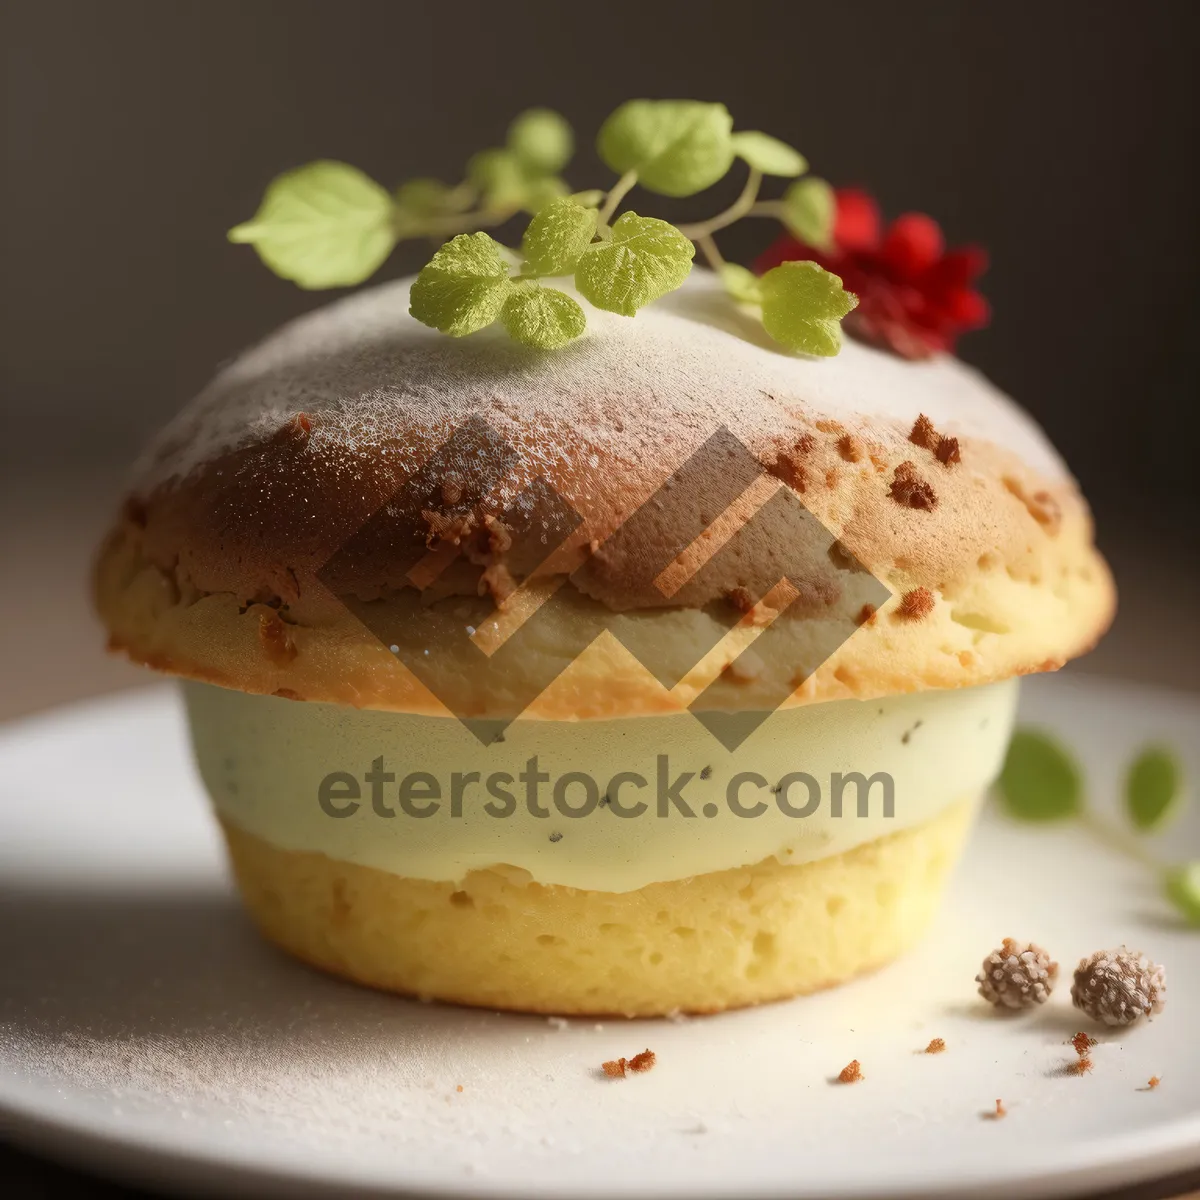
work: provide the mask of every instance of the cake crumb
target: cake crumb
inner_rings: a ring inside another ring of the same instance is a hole
[[[602,1063],[602,1069],[605,1075],[610,1078],[624,1078],[626,1075],[626,1069],[629,1061],[623,1057],[613,1060],[609,1060]]]
[[[1066,1073],[1082,1076],[1094,1070],[1094,1063],[1090,1056],[1084,1056],[1069,1065]]]
[[[836,443],[838,452],[844,461],[851,463],[858,463],[863,456],[863,450],[859,441],[851,434],[847,433],[841,436]]]
[[[943,1053],[946,1049],[946,1045],[945,1040],[939,1037],[935,1037],[929,1043],[925,1050],[925,1054],[938,1054]]]
[[[1150,1091],[1155,1089],[1161,1084],[1161,1078],[1156,1075],[1150,1077],[1147,1083],[1147,1087]]]
[[[647,1049],[642,1052],[635,1055],[627,1064],[629,1069],[635,1072],[642,1073],[651,1070],[656,1062],[656,1054],[652,1051]]]
[[[1073,1045],[1080,1059],[1086,1058],[1090,1057],[1091,1048],[1099,1044],[1097,1039],[1087,1034],[1086,1032],[1080,1031],[1069,1040],[1069,1044]]]
[[[921,586],[903,593],[900,603],[896,611],[897,617],[908,620],[919,620],[930,614],[934,609],[936,602],[934,595],[928,588]]]
[[[923,449],[936,450],[940,438],[930,418],[922,413],[917,418],[909,434],[908,439],[911,443]]]
[[[858,1082],[864,1079],[859,1060],[855,1059],[842,1069],[838,1076],[839,1083],[848,1084]]]
[[[464,1090],[464,1086],[460,1084],[456,1086],[456,1092],[461,1094]]]
[[[896,466],[889,492],[890,497],[902,506],[914,509],[929,511],[937,505],[937,497],[932,487],[920,477],[914,463],[907,460]]]
[[[994,1120],[1002,1119],[1007,1116],[1007,1110],[1002,1099],[997,1098],[995,1102],[995,1110],[985,1115]]]
[[[961,452],[958,439],[954,437],[941,437],[934,454],[940,462],[948,466],[961,462]]]

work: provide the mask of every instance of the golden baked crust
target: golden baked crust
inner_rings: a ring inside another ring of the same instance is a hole
[[[335,974],[386,990],[492,1008],[549,1013],[645,1016],[682,1012],[709,1013],[816,991],[883,965],[910,947],[925,931],[965,837],[976,804],[963,800],[922,826],[870,842],[843,854],[798,866],[783,866],[775,860],[616,894],[533,883],[523,872],[505,868],[473,872],[460,884],[410,879],[310,852],[282,850],[222,820],[236,878],[247,908],[265,935],[296,956]]]
[[[253,692],[410,711],[446,711],[387,646],[490,620],[496,602],[511,609],[529,595],[556,595],[536,648],[481,688],[469,652],[447,634],[425,681],[454,711],[567,717],[681,710],[715,677],[712,704],[775,707],[782,687],[794,703],[974,684],[1055,667],[1091,646],[1110,621],[1115,597],[1082,497],[1039,431],[1000,393],[953,359],[911,364],[851,342],[828,363],[785,356],[721,327],[708,307],[715,285],[701,277],[633,322],[601,314],[593,334],[561,355],[534,354],[481,335],[463,342],[437,337],[403,315],[404,283],[357,296],[290,327],[225,371],[152,447],[98,562],[95,595],[114,647],[151,666]],[[709,558],[703,535],[681,556],[677,589],[654,582],[663,548],[689,545],[695,507],[663,502],[662,485],[722,428],[744,448],[754,472],[708,466],[715,499],[704,525],[740,511],[727,545]],[[576,654],[601,625],[653,643],[682,668],[787,572],[807,595],[776,621],[770,650],[721,675],[766,617],[756,613],[670,689],[606,633]],[[781,545],[779,523],[753,519],[783,489],[837,544]],[[566,502],[579,522],[543,563],[509,527],[516,496],[534,533]],[[438,449],[475,419],[500,440],[440,463]],[[568,668],[529,710],[533,676],[557,662]],[[435,566],[416,588],[410,569],[423,553]],[[497,467],[495,487],[477,488],[491,461]],[[399,631],[383,642],[360,622]]]

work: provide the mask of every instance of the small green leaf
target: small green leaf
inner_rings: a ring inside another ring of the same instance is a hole
[[[561,115],[547,108],[533,108],[520,113],[510,125],[507,136],[507,146],[531,173],[551,175],[560,172],[571,159],[574,149],[574,137],[571,127]]]
[[[841,279],[810,261],[789,261],[768,271],[760,280],[763,324],[769,335],[790,349],[817,356],[832,356],[839,352],[841,341],[840,320],[856,306],[858,298],[843,289]]]
[[[228,231],[231,242],[253,244],[264,263],[275,273],[307,289],[354,285],[368,278],[389,255],[395,243],[392,198],[385,189],[356,168],[340,162],[326,160],[311,163],[278,176],[267,189],[255,218]]]
[[[528,225],[522,243],[522,251],[526,260],[538,275],[558,275],[571,273],[595,235],[597,220],[597,210],[584,207],[569,199],[559,199],[540,211]]]
[[[460,234],[440,248],[414,281],[410,294],[410,313],[416,320],[453,336],[464,336],[490,325],[497,319],[513,285],[508,276],[508,264],[502,254],[503,248],[485,233]]]
[[[466,169],[468,179],[478,190],[486,207],[490,209],[516,211],[522,208],[528,195],[530,182],[526,170],[515,154],[506,149],[492,148],[477,153],[468,161]]]
[[[532,282],[516,283],[505,301],[501,313],[501,319],[510,336],[517,342],[540,349],[557,349],[582,334],[586,326],[585,312],[572,297],[556,289],[546,288]]]
[[[1073,759],[1059,743],[1047,735],[1030,729],[1018,729],[1013,736],[999,781],[1000,794],[1009,813],[1019,819],[1044,821],[1061,819],[1077,815],[1082,807],[1082,785],[1080,772]]]
[[[794,236],[808,245],[821,250],[827,249],[831,246],[836,204],[833,189],[825,180],[815,177],[809,177],[790,186],[783,198],[783,223]]]
[[[598,308],[633,317],[638,309],[679,287],[690,273],[695,250],[694,244],[668,222],[626,212],[612,225],[610,238],[589,245],[576,267],[575,281],[579,292]]]
[[[1147,746],[1138,755],[1130,766],[1125,782],[1125,802],[1132,822],[1140,831],[1149,831],[1162,825],[1172,816],[1182,795],[1182,773],[1177,758],[1169,749],[1159,746]]]
[[[762,302],[762,290],[758,277],[745,267],[735,263],[724,263],[720,268],[719,277],[727,292],[739,302],[757,304]]]
[[[1200,926],[1200,860],[1196,860],[1170,869],[1164,875],[1165,895],[1189,923]]]
[[[689,196],[710,186],[725,175],[733,162],[732,119],[724,105],[694,101],[667,101],[635,100],[621,105],[604,123],[598,135],[597,148],[605,164],[620,174],[636,170],[639,182],[650,191],[673,197]]]
[[[738,131],[731,136],[735,154],[751,167],[766,175],[784,177],[796,177],[807,171],[808,163],[801,154],[780,140],[759,131]]]

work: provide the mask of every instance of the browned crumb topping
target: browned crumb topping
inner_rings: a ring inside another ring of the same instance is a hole
[[[930,1054],[938,1054],[943,1053],[946,1049],[946,1044],[943,1038],[936,1037],[931,1040],[926,1048],[925,1053]]]
[[[861,626],[865,624],[874,624],[876,612],[876,607],[870,603],[866,603],[861,608],[855,619],[857,625]]]
[[[836,488],[839,476],[836,468],[831,467],[826,470],[824,477],[826,487],[831,489]]]
[[[815,422],[817,430],[824,433],[843,433],[844,427],[839,421],[828,419],[822,419]]]
[[[739,585],[733,588],[726,594],[726,598],[742,613],[747,613],[753,609],[755,602],[753,596],[746,587]]]
[[[265,653],[272,662],[281,665],[291,662],[296,656],[297,650],[286,625],[274,610],[261,610],[259,614],[259,637]]]
[[[800,451],[798,446],[797,451],[790,455],[780,455],[772,462],[765,464],[768,472],[789,486],[798,493],[805,493],[807,480],[805,469],[796,459],[795,455]]]
[[[1148,1088],[1152,1090],[1158,1087],[1161,1082],[1161,1078],[1155,1074],[1149,1079],[1147,1084]]]
[[[628,1060],[623,1057],[617,1059],[606,1061],[602,1063],[602,1070],[607,1077],[614,1078],[624,1078],[626,1075],[626,1069],[628,1065]]]
[[[902,595],[900,603],[896,611],[898,617],[911,620],[918,620],[928,615],[933,611],[936,602],[933,594],[929,589],[922,586],[906,592]]]
[[[795,444],[794,449],[794,454],[799,455],[806,455],[812,452],[815,446],[815,438],[810,434],[806,433],[799,438]]]
[[[841,436],[836,443],[839,454],[843,460],[849,463],[857,463],[863,458],[863,448],[859,440],[849,433]]]
[[[838,1081],[844,1084],[854,1083],[864,1079],[861,1069],[861,1065],[859,1061],[855,1059],[842,1069],[838,1076]]]
[[[933,451],[937,448],[940,438],[931,420],[924,414],[920,414],[916,420],[908,436],[908,440],[919,447]]]
[[[948,466],[961,462],[961,452],[958,439],[953,437],[942,437],[939,442],[935,451],[935,455],[940,462]]]
[[[1075,1034],[1069,1041],[1074,1047],[1080,1059],[1089,1057],[1091,1048],[1097,1045],[1099,1041],[1082,1031]]]
[[[905,507],[921,510],[931,510],[937,505],[937,498],[931,486],[918,475],[915,465],[907,460],[896,466],[889,494],[896,502]]]
[[[647,1049],[639,1053],[629,1060],[628,1065],[629,1069],[639,1073],[649,1071],[656,1064],[656,1054],[652,1051]]]

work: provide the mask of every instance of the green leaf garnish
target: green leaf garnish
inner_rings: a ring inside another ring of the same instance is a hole
[[[1189,923],[1200,926],[1200,859],[1168,870],[1164,877],[1164,888],[1166,896]]]
[[[721,265],[719,277],[727,292],[736,300],[742,303],[762,304],[762,288],[758,277],[741,265],[727,262]]]
[[[596,233],[597,213],[594,208],[585,207],[568,198],[554,201],[535,215],[527,228],[522,241],[522,252],[527,262],[537,275],[559,275],[571,273]]]
[[[496,320],[513,286],[509,276],[509,266],[502,253],[503,248],[484,232],[458,235],[438,250],[428,265],[421,270],[410,291],[410,313],[417,320],[452,336],[464,336],[486,327]]]
[[[801,154],[780,140],[758,131],[738,131],[731,136],[735,154],[750,166],[765,175],[784,177],[795,177],[803,174],[807,169],[807,162]]]
[[[612,225],[610,238],[589,245],[576,267],[575,281],[579,292],[596,307],[630,317],[642,307],[679,287],[690,273],[695,250],[693,243],[667,222],[626,212]]]
[[[733,161],[732,119],[724,105],[694,101],[669,101],[633,100],[621,105],[604,123],[598,135],[597,148],[604,163],[620,174],[635,171],[639,182],[650,191],[672,197],[688,196],[711,186],[727,173]]]
[[[825,180],[815,177],[809,177],[791,185],[782,199],[782,220],[790,232],[801,241],[818,249],[825,250],[831,246],[836,203],[833,189]]]
[[[1182,773],[1177,759],[1171,751],[1162,746],[1146,746],[1131,763],[1125,782],[1125,804],[1132,822],[1140,831],[1148,831],[1161,826],[1172,816],[1182,796]]]
[[[1073,759],[1059,743],[1047,735],[1030,729],[1018,729],[1013,736],[998,783],[1000,794],[1010,814],[1020,819],[1040,821],[1058,820],[1077,815],[1082,811],[1082,784],[1080,772]]]
[[[509,126],[506,142],[508,148],[529,171],[537,174],[554,175],[561,171],[570,160],[574,151],[574,136],[570,125],[559,113],[546,108],[531,108],[519,114]]]
[[[308,289],[355,285],[367,279],[389,255],[395,243],[392,198],[385,189],[356,168],[341,162],[322,160],[279,175],[268,187],[255,218],[229,230],[228,237],[231,242],[253,244],[262,261],[276,274]]]
[[[818,356],[836,356],[841,346],[839,321],[857,305],[857,297],[843,289],[841,279],[810,261],[790,261],[773,268],[760,278],[763,325],[770,336],[792,350]]]
[[[556,289],[543,287],[535,282],[525,281],[514,285],[501,310],[501,320],[511,337],[522,344],[542,349],[556,349],[581,335],[586,327],[586,317],[581,307],[572,297]]]

